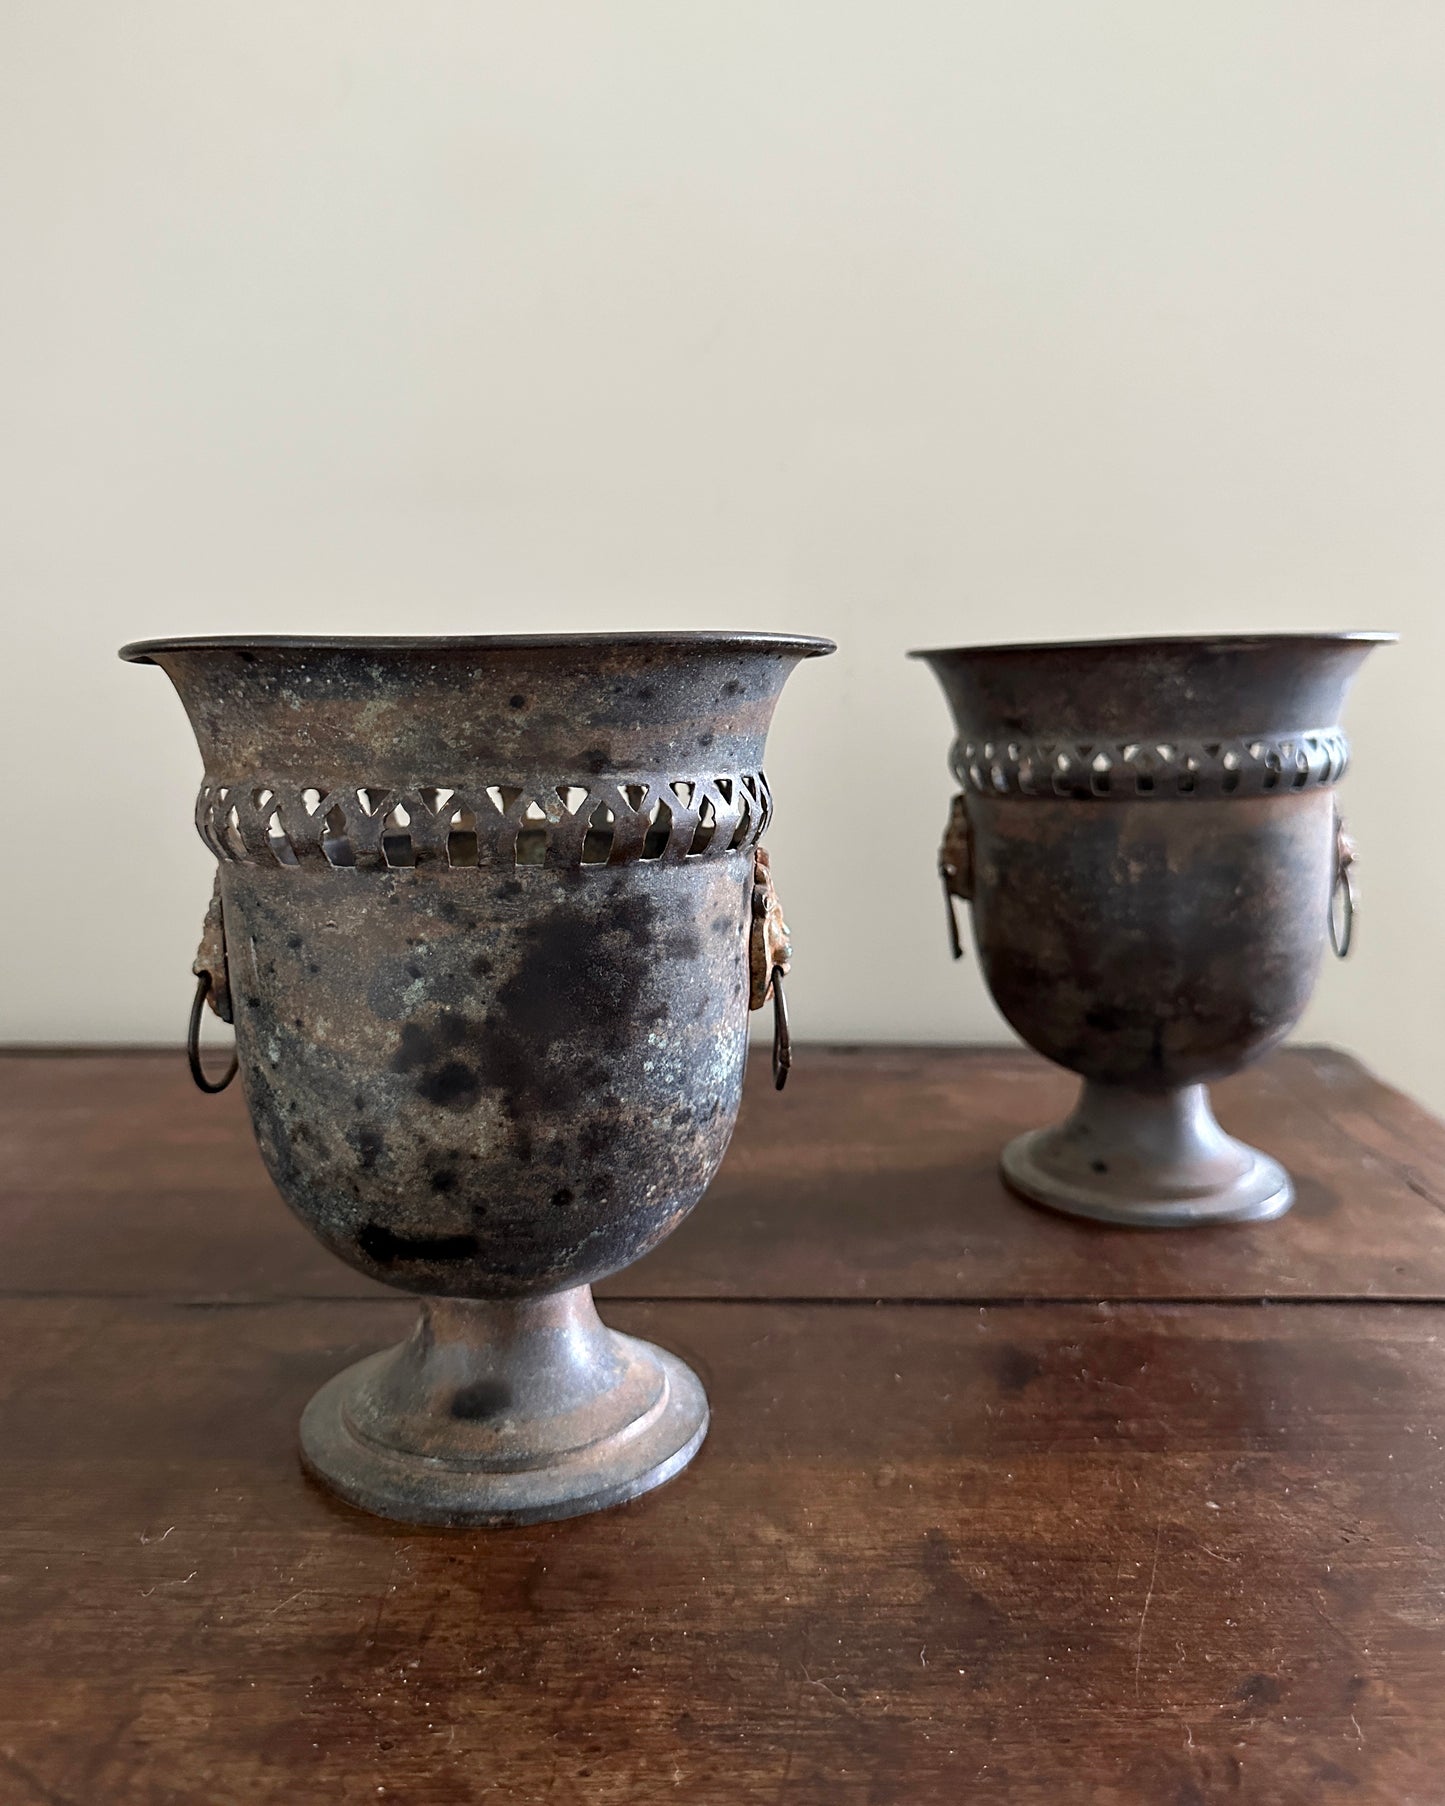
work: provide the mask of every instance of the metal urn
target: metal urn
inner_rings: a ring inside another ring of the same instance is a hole
[[[1174,1226],[1266,1220],[1290,1208],[1294,1188],[1280,1163],[1224,1134],[1211,1112],[1205,1085],[1265,1053],[1284,1037],[1308,1003],[1327,936],[1344,953],[1353,915],[1350,856],[1334,796],[1349,754],[1338,720],[1350,684],[1371,648],[1394,635],[1350,633],[1189,637],[944,649],[921,653],[944,688],[957,729],[951,767],[959,784],[940,859],[956,956],[955,898],[971,902],[973,933],[987,983],[1004,1017],[1031,1046],[1085,1080],[1078,1102],[1065,1122],[1014,1139],[1001,1156],[1004,1179],[1026,1198],[1074,1215],[1130,1225]]]
[[[703,1441],[709,1410],[699,1379],[674,1355],[602,1325],[589,1286],[658,1244],[696,1204],[722,1160],[738,1111],[750,1008],[774,1001],[778,1080],[788,1060],[781,980],[789,950],[761,842],[772,804],[762,765],[765,736],[780,688],[798,660],[833,650],[828,640],[740,632],[429,639],[222,638],[134,643],[121,657],[163,667],[181,696],[205,760],[196,823],[219,868],[198,962],[190,1057],[203,1084],[195,1038],[204,1003],[235,1025],[236,1058],[262,1156],[283,1198],[329,1249],[360,1270],[423,1300],[412,1336],[337,1375],[309,1402],[300,1425],[304,1462],[345,1500],[384,1516],[420,1524],[494,1524],[563,1518],[629,1499],[677,1474]]]

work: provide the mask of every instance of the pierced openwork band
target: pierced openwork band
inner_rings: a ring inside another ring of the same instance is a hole
[[[1343,776],[1348,760],[1348,744],[1340,729],[1331,728],[1284,737],[1252,737],[1205,741],[1031,740],[957,741],[952,750],[951,769],[963,788],[982,796],[1038,798],[1149,798],[1259,796],[1332,785]]]
[[[763,772],[718,777],[677,779],[648,775],[603,781],[534,780],[520,784],[394,787],[298,786],[255,779],[201,787],[195,820],[202,839],[221,861],[289,867],[318,862],[341,868],[406,868],[429,864],[459,867],[502,865],[580,866],[714,858],[750,848],[761,838],[771,814],[771,794]]]

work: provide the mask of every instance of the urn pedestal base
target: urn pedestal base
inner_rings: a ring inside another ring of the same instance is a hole
[[[323,1386],[302,1414],[301,1443],[304,1465],[348,1503],[391,1520],[447,1526],[490,1526],[559,1520],[626,1501],[661,1484],[686,1466],[707,1434],[708,1404],[701,1383],[684,1363],[652,1344],[608,1330],[598,1317],[588,1286],[507,1303],[438,1298],[424,1301],[418,1325],[406,1342],[360,1361]]]
[[[1025,1198],[1063,1213],[1110,1223],[1146,1227],[1176,1227],[1266,1221],[1287,1211],[1295,1198],[1290,1178],[1280,1163],[1225,1134],[1213,1116],[1203,1084],[1154,1093],[1086,1081],[1074,1110],[1063,1123],[1019,1136],[1005,1147],[1000,1164],[1006,1182]]]

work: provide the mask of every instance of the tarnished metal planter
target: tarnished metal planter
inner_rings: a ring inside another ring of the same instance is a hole
[[[234,1022],[240,1072],[262,1154],[281,1195],[331,1250],[365,1273],[424,1298],[411,1339],[338,1375],[308,1405],[300,1431],[306,1463],[352,1504],[401,1520],[449,1524],[523,1522],[570,1516],[632,1497],[676,1474],[701,1444],[709,1412],[700,1382],[674,1355],[603,1327],[588,1288],[657,1244],[698,1201],[724,1155],[738,1108],[750,1006],[780,1000],[788,947],[760,843],[771,807],[761,756],[780,686],[798,659],[833,649],[828,641],[757,635],[653,635],[431,640],[217,640],[138,643],[121,656],[162,666],[179,690],[205,759],[196,822],[218,861],[218,888],[197,962],[198,996]]]
[[[1211,637],[949,649],[922,653],[946,692],[958,733],[951,764],[961,786],[940,857],[953,933],[954,898],[971,901],[975,943],[999,1009],[1026,1042],[1086,1080],[1077,1107],[1064,1123],[1017,1138],[1002,1154],[1003,1175],[1025,1197],[1068,1213],[1118,1223],[1165,1226],[1262,1220],[1282,1214],[1294,1199],[1290,1179],[1279,1163],[1225,1135],[1210,1111],[1205,1085],[1264,1053],[1286,1035],[1308,1001],[1331,925],[1343,952],[1352,914],[1347,845],[1333,794],[1348,757],[1338,719],[1347,689],[1370,648],[1391,634]]]

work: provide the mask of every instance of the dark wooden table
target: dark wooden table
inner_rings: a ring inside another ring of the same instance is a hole
[[[713,1432],[691,1470],[647,1500],[585,1520],[502,1533],[401,1530],[348,1511],[302,1477],[295,1423],[308,1394],[340,1365],[403,1331],[410,1307],[325,1256],[269,1191],[237,1095],[201,1098],[174,1054],[9,1055],[0,1060],[0,1806],[181,1806],[576,1802],[915,1806],[983,1800],[1068,1806],[1445,1802],[1445,1127],[1336,1052],[1290,1050],[1218,1091],[1221,1118],[1287,1161],[1301,1184],[1296,1211],[1271,1226],[1151,1234],[1068,1223],[1013,1201],[993,1175],[1000,1141],[1061,1108],[1070,1082],[1022,1052],[811,1048],[780,1099],[757,1062],[734,1148],[709,1199],[669,1243],[603,1289],[609,1320],[673,1346],[702,1373],[714,1402]]]

